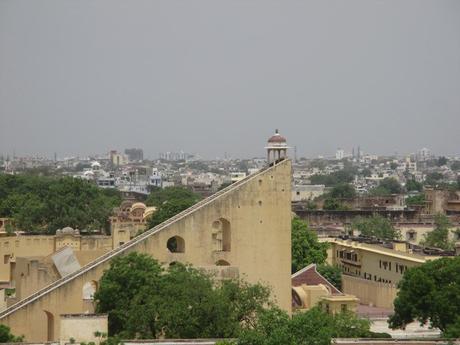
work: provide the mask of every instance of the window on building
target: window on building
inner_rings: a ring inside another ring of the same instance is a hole
[[[341,310],[342,312],[346,312],[347,310],[347,304],[341,304]]]
[[[409,241],[415,241],[416,239],[416,232],[413,230],[411,230],[406,233],[406,239]]]
[[[183,238],[179,236],[175,236],[170,238],[169,238],[167,242],[167,248],[170,252],[175,253],[184,253],[185,251],[185,242]]]

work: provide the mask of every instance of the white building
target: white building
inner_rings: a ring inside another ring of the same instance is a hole
[[[148,182],[150,186],[159,187],[161,188],[162,186],[162,179],[161,174],[156,167],[152,169],[152,173],[149,177],[149,182]]]
[[[431,151],[427,148],[423,148],[419,151],[418,158],[421,161],[425,161],[430,159],[431,157]]]
[[[341,160],[345,157],[345,153],[343,149],[339,148],[340,149],[337,149],[335,156],[337,160]]]

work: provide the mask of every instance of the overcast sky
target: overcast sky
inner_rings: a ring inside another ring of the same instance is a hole
[[[59,155],[98,153],[130,147],[142,147],[146,157],[157,157],[157,152],[181,150],[199,153],[208,158],[225,155],[248,157],[263,155],[265,142],[276,127],[287,137],[289,145],[297,147],[298,155],[332,154],[339,146],[348,151],[360,144],[363,151],[384,154],[414,152],[425,146],[437,153],[460,153],[460,1],[433,0],[429,1],[363,1],[217,0],[148,1],[82,0],[0,0],[0,153]]]

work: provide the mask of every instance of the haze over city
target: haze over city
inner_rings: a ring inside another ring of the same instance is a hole
[[[181,0],[0,0],[0,345],[146,345],[150,344],[215,345],[460,345],[460,0]]]
[[[0,153],[53,155],[86,154],[130,147],[143,147],[146,156],[157,157],[158,152],[184,149],[211,158],[225,155],[248,157],[264,154],[262,143],[277,127],[288,137],[290,146],[297,146],[299,156],[332,155],[339,146],[347,150],[360,145],[366,151],[378,154],[409,153],[426,146],[437,154],[458,154],[458,129],[460,125],[460,3],[456,1],[351,1],[343,2],[305,1],[186,1],[15,1],[0,1]]]

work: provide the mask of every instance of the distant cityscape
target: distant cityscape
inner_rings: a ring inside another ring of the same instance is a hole
[[[36,173],[40,175],[56,175],[71,176],[91,181],[103,188],[116,188],[122,191],[130,191],[148,194],[150,187],[164,187],[178,185],[188,186],[206,196],[215,192],[221,185],[234,182],[256,172],[267,163],[265,158],[239,159],[234,158],[210,160],[201,159],[199,155],[185,152],[161,152],[156,159],[145,159],[142,148],[128,148],[122,152],[112,150],[106,154],[97,154],[84,157],[48,158],[33,156],[16,156],[4,155],[0,156],[0,169],[6,174]],[[434,156],[428,148],[421,148],[417,153],[395,156],[380,156],[365,152],[358,146],[348,152],[340,147],[332,157],[321,156],[314,158],[296,157],[295,151],[290,153],[294,163],[293,179],[296,196],[294,200],[312,199],[307,195],[318,196],[324,191],[323,184],[312,183],[310,177],[317,175],[328,175],[345,169],[352,170],[353,177],[351,183],[359,194],[365,194],[385,178],[394,178],[404,186],[408,180],[414,180],[419,183],[432,182],[448,184],[456,183],[459,175],[460,155],[452,156]],[[319,180],[314,177],[313,182]]]
[[[276,303],[281,309],[294,311],[292,320],[320,311],[337,322],[363,322],[364,331],[351,336],[394,338],[446,336],[441,326],[432,328],[412,321],[404,332],[393,329],[407,326],[391,316],[394,312],[403,313],[396,301],[406,295],[397,292],[408,270],[425,267],[433,260],[446,257],[455,265],[460,255],[460,156],[434,156],[427,147],[407,156],[380,156],[367,153],[358,146],[349,152],[339,148],[334,157],[309,159],[296,156],[296,150],[289,147],[286,139],[276,130],[266,143],[266,157],[247,159],[227,159],[205,160],[194,154],[183,152],[163,152],[154,160],[145,159],[142,148],[133,148],[80,158],[1,157],[0,190],[0,245],[4,259],[0,266],[0,320],[6,320],[15,333],[39,342],[77,338],[101,343],[100,329],[114,333],[109,314],[96,313],[102,302],[94,297],[99,290],[103,297],[105,286],[101,279],[101,268],[109,269],[108,260],[142,260],[134,255],[145,251],[163,263],[169,263],[168,274],[174,274],[174,265],[189,263],[214,275],[216,280],[240,279],[240,270],[247,273],[253,283],[265,279],[281,299]],[[22,321],[30,306],[41,306],[31,314],[42,326],[32,327]],[[68,284],[83,294],[67,293],[61,284]],[[77,332],[82,324],[89,333],[81,337]],[[160,333],[154,332],[144,336],[158,337]],[[47,305],[45,320],[41,305]],[[255,235],[264,241],[248,240]],[[73,302],[54,303],[64,298]]]

